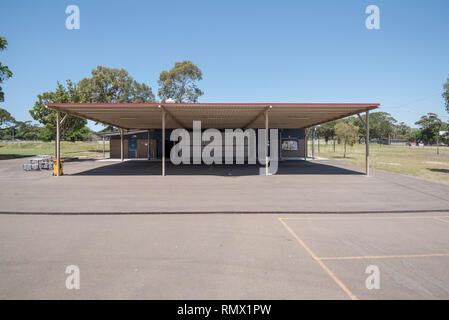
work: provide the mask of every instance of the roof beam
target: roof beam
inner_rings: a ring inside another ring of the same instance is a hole
[[[245,130],[255,122],[260,116],[265,115],[265,113],[272,107],[271,105],[266,107],[261,111],[252,119],[245,125],[243,127]]]
[[[359,112],[357,115],[358,117],[361,121],[364,128],[366,128],[366,124],[365,120],[362,120],[364,119],[360,116]]]
[[[176,124],[180,126],[181,128],[185,129],[185,125],[184,125],[169,111],[162,105],[160,105],[160,109],[161,108],[174,120]]]
[[[71,111],[68,111],[64,109],[59,108],[60,110],[61,111],[66,113],[71,114],[79,118],[91,120],[97,122],[98,122],[115,127],[121,127],[116,124],[111,123],[103,120],[99,120],[99,119],[84,115],[79,114],[76,112],[69,110]],[[129,128],[124,128],[127,129],[131,129]]]
[[[61,121],[60,120],[60,125],[62,125],[64,123],[68,116],[68,113],[66,113]]]

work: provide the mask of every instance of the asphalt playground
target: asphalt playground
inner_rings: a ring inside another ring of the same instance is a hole
[[[375,170],[370,177],[363,176],[361,170],[336,162],[312,161],[282,164],[278,176],[258,176],[258,168],[246,167],[213,169],[209,167],[183,168],[167,167],[167,177],[158,177],[159,163],[131,161],[123,163],[92,161],[67,163],[64,177],[51,177],[48,172],[22,172],[16,167],[24,159],[13,159],[0,162],[0,178],[2,182],[0,193],[0,299],[449,299],[449,185]],[[68,265],[77,265],[80,270],[80,290],[68,290],[65,285]],[[368,267],[378,267],[380,278],[379,289],[367,289]]]

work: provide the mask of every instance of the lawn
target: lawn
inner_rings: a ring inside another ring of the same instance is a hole
[[[55,155],[55,142],[0,142],[0,156],[10,155],[16,157],[22,157],[40,155]],[[103,148],[102,141],[95,142],[71,142],[61,141],[61,157],[66,158],[99,158],[103,156]],[[109,157],[109,142],[105,142],[105,157]]]
[[[449,147],[439,147],[440,156],[437,155],[437,147],[421,147],[393,146],[370,144],[370,167],[403,174],[415,176],[427,179],[436,180],[449,183]],[[337,144],[334,153],[332,141],[331,140],[327,146],[322,140],[318,152],[318,145],[315,146],[315,157],[340,160],[346,163],[355,165],[365,168],[365,145],[361,145],[357,144],[352,147],[347,146],[347,151],[346,158],[342,157],[344,148],[342,144]],[[309,143],[308,153],[311,157],[311,143]]]

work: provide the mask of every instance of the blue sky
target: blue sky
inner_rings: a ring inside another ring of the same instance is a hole
[[[226,0],[157,1],[131,0],[125,1],[75,0],[1,1],[0,35],[5,36],[9,43],[8,50],[0,53],[0,61],[10,67],[15,76],[2,84],[6,97],[0,107],[8,110],[19,120],[30,120],[29,110],[36,100],[36,94],[55,89],[56,81],[79,80],[90,75],[90,71],[98,65],[126,68],[137,81],[148,83],[157,94],[157,80],[160,72],[172,67],[175,61],[191,60],[203,70],[203,79],[198,85],[205,93],[199,102],[378,102],[398,120],[413,125],[421,113],[433,112],[443,115],[442,119],[448,120],[442,97],[442,86],[449,75],[449,0],[418,1],[408,0],[371,1],[351,0],[278,1]],[[370,3],[380,8],[380,30],[368,30],[365,26],[365,9]],[[80,8],[81,30],[67,30],[65,8],[73,3]]]

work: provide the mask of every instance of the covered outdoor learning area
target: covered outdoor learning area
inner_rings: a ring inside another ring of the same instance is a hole
[[[154,158],[162,159],[162,176],[166,175],[167,137],[170,130],[181,128],[192,131],[194,121],[201,121],[201,129],[265,129],[267,133],[270,129],[279,129],[279,140],[282,144],[281,159],[295,159],[299,157],[306,158],[307,154],[307,147],[305,135],[305,129],[327,122],[353,115],[359,115],[366,128],[365,141],[369,141],[369,111],[379,107],[379,103],[51,103],[46,107],[56,111],[56,155],[58,168],[56,172],[59,176],[60,154],[60,129],[67,116],[71,115],[113,126],[119,128],[120,136],[120,158],[123,162],[126,154],[140,154],[136,150],[128,150],[125,146],[125,136],[129,130],[147,130],[148,144],[147,159]],[[265,169],[268,176],[268,153],[269,139],[266,133],[264,140],[265,154]],[[366,143],[366,175],[369,175],[369,143]],[[364,118],[360,115],[365,112]]]

